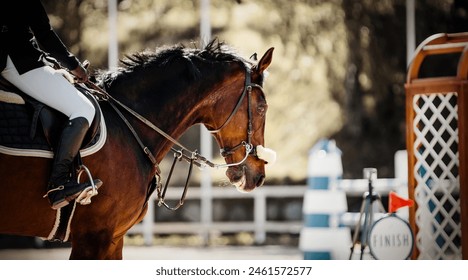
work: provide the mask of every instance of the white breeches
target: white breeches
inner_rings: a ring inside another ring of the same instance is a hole
[[[30,96],[52,108],[56,109],[66,115],[70,120],[79,117],[87,118],[89,126],[91,124],[95,114],[95,109],[91,102],[80,92],[65,78],[58,72],[51,67],[47,66],[37,68],[20,75],[9,57],[8,57],[5,69],[0,73],[3,77],[22,91]]]

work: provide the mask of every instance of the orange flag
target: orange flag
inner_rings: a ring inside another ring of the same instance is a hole
[[[414,201],[410,199],[405,199],[399,196],[394,192],[391,191],[389,194],[389,213],[393,213],[397,211],[400,208],[406,206],[412,207],[414,205]]]

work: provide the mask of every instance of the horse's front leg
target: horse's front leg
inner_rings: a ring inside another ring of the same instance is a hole
[[[100,232],[88,232],[77,236],[73,236],[72,244],[72,248],[70,256],[70,259],[77,259],[82,260],[86,259],[93,260],[117,260],[122,259],[123,241],[123,237],[112,238],[112,232],[108,231],[102,231]]]

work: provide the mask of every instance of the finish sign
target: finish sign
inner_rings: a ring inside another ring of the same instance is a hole
[[[409,258],[413,250],[414,240],[413,233],[410,226],[407,222],[393,214],[390,215],[377,220],[372,227],[369,236],[369,246],[371,254],[375,259],[382,260],[404,260]]]

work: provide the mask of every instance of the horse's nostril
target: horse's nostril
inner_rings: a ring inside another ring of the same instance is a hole
[[[228,168],[226,172],[226,176],[233,181],[237,181],[241,180],[241,179],[244,175],[244,170],[243,168],[235,167],[230,167],[232,168]]]
[[[256,186],[259,187],[263,185],[265,181],[265,177],[264,175],[260,175],[256,178],[258,178],[257,181]]]

